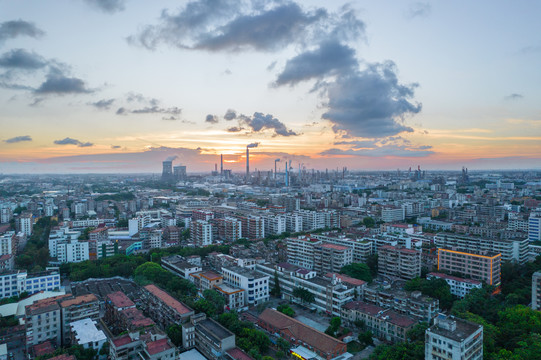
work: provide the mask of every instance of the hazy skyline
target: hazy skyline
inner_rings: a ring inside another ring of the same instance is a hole
[[[175,163],[187,165],[189,171],[211,171],[223,152],[226,168],[243,171],[246,144],[258,142],[259,146],[251,152],[251,169],[274,169],[274,158],[290,159],[309,168],[394,169],[420,166],[425,169],[501,169],[540,168],[541,152],[541,44],[540,3],[536,1],[376,2],[281,1],[247,0],[159,1],[112,0],[14,1],[0,0],[0,173],[161,172],[161,161],[170,156],[179,156]]]

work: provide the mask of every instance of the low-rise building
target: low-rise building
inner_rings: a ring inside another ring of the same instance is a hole
[[[541,271],[536,271],[532,276],[532,304],[531,306],[533,310],[541,310]]]
[[[380,339],[394,343],[399,342],[406,341],[406,333],[410,330],[418,323],[416,319],[400,314],[390,309],[385,309],[376,305],[359,301],[352,301],[342,307],[341,319],[351,326],[357,321],[362,321],[366,327],[367,330],[371,331],[374,335]]]
[[[172,255],[170,256],[161,258],[161,263],[162,267],[176,275],[187,280],[191,279],[190,278],[190,274],[203,271],[201,265],[195,265],[189,262],[180,255]]]
[[[482,288],[482,282],[477,280],[469,279],[462,278],[441,273],[432,272],[426,275],[428,280],[435,279],[441,279],[445,280],[450,287],[451,294],[461,298],[464,298],[472,289],[477,288],[479,289]]]
[[[71,335],[71,344],[76,345],[80,345],[87,349],[92,348],[98,352],[107,341],[107,338],[104,332],[96,327],[96,321],[87,318],[70,323]]]
[[[71,340],[70,331],[70,324],[82,320],[99,320],[100,316],[100,307],[98,298],[93,294],[88,294],[75,297],[67,297],[59,301],[61,309],[62,327],[62,344],[65,346],[69,345]]]
[[[267,308],[263,312],[258,319],[258,325],[270,333],[278,333],[284,339],[295,345],[303,345],[324,359],[330,360],[338,357],[347,351],[346,343],[313,328],[301,322],[273,309]]]
[[[25,292],[32,294],[42,291],[51,291],[60,288],[60,275],[58,270],[54,269],[30,274],[23,270],[14,270],[0,273],[0,298],[18,296],[22,293]]]
[[[219,285],[216,285],[215,288],[216,291],[225,298],[225,302],[227,310],[231,310],[240,309],[244,308],[246,295],[245,294],[245,290],[241,288],[231,286],[227,284],[223,284]]]
[[[434,325],[427,329],[425,335],[425,360],[431,360],[450,359],[479,360],[483,358],[483,326],[465,320],[450,316],[440,314],[435,319]]]
[[[61,308],[58,302],[59,299],[68,295],[61,295],[63,296],[49,298],[37,301],[30,305],[26,306],[25,311],[26,341],[26,352],[33,346],[49,340],[58,346],[61,345],[62,332],[61,325]]]

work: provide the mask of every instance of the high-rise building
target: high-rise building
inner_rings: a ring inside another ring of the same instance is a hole
[[[483,358],[483,326],[451,316],[446,316],[441,314],[435,318],[435,324],[425,331],[425,360],[439,360],[443,359],[462,360],[479,360]]]
[[[211,245],[213,240],[212,228],[212,224],[208,223],[207,221],[201,220],[195,220],[190,223],[190,233],[191,241],[198,247]]]
[[[164,181],[169,182],[173,180],[172,161],[168,160],[164,161],[163,160],[162,166],[163,164],[162,177],[162,181]]]
[[[421,275],[421,252],[416,250],[386,245],[379,247],[378,254],[378,273],[384,276],[406,280],[412,279]]]
[[[187,178],[186,166],[178,165],[180,166],[176,166],[173,168],[174,172],[174,179],[178,181],[185,181]]]
[[[532,213],[529,218],[528,227],[528,240],[531,242],[537,241],[541,241],[541,214],[537,213]]]

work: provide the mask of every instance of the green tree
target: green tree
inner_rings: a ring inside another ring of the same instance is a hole
[[[276,270],[275,269],[274,276],[274,283],[273,287],[270,292],[270,294],[276,297],[281,297],[281,291],[278,274]]]
[[[374,228],[375,226],[375,220],[371,217],[364,217],[363,220],[363,225],[364,225],[368,228]]]
[[[226,302],[224,297],[219,294],[216,290],[204,290],[203,293],[204,298],[208,301],[214,305],[217,314],[221,314],[223,312]]]
[[[373,335],[371,331],[367,331],[359,333],[358,338],[359,342],[364,345],[366,346],[369,345],[374,345],[373,339]]]
[[[176,324],[171,324],[167,329],[167,335],[175,346],[181,346],[182,344],[182,328],[180,325]]]
[[[314,302],[315,298],[313,294],[308,290],[303,288],[298,287],[293,290],[293,296],[300,299],[302,303],[310,303]]]
[[[372,276],[371,271],[367,264],[361,263],[352,263],[341,268],[340,273],[347,275],[356,279],[363,280],[367,282],[372,282]]]
[[[295,312],[290,306],[286,304],[282,304],[277,307],[277,311],[281,312],[286,315],[292,317],[296,316],[295,315]]]
[[[429,326],[430,325],[426,322],[421,322],[417,324],[412,328],[412,329],[408,331],[406,335],[409,341],[424,341],[425,337],[425,333]]]

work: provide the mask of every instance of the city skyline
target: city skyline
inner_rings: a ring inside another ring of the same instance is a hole
[[[0,100],[2,104],[0,146],[0,173],[66,173],[161,172],[162,160],[176,156],[175,165],[185,164],[189,171],[212,171],[223,153],[224,167],[240,173],[245,171],[245,153],[247,144],[259,143],[250,153],[250,169],[271,170],[277,157],[282,169],[287,160],[310,169],[340,168],[382,170],[417,168],[428,169],[514,169],[539,168],[541,149],[541,109],[536,100],[541,98],[541,76],[536,65],[541,61],[540,25],[536,17],[541,9],[539,2],[399,2],[381,3],[360,1],[332,3],[321,1],[215,1],[211,0],[142,2],[115,0],[43,1],[0,1]]]

